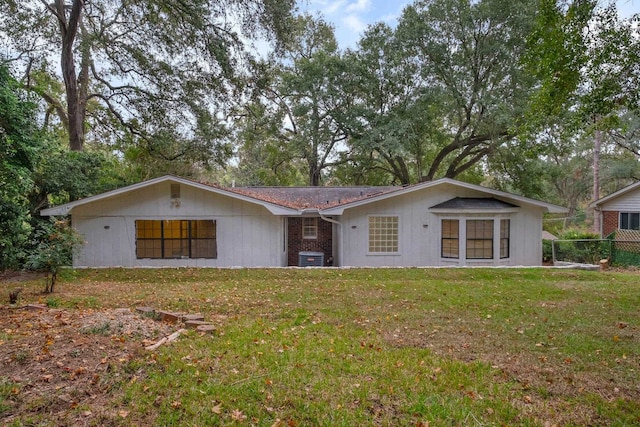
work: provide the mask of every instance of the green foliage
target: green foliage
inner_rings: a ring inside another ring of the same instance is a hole
[[[49,297],[46,299],[46,303],[47,307],[51,308],[55,308],[60,307],[61,303],[61,302],[60,298],[56,297]]]
[[[42,143],[42,136],[35,126],[35,114],[34,105],[23,99],[24,94],[18,89],[18,85],[5,67],[0,66],[0,250],[0,269],[18,266],[25,256],[24,246],[27,242],[30,231],[29,201],[26,197],[32,189],[34,184],[31,172],[37,163],[39,147]]]
[[[298,169],[307,176],[306,183],[315,186],[320,185],[327,170],[341,162],[338,152],[345,150],[340,146],[349,136],[353,96],[349,90],[349,83],[353,76],[350,72],[350,64],[339,54],[332,27],[320,18],[303,15],[289,20],[290,34],[280,51],[267,60],[253,64],[254,84],[251,104],[245,108],[242,124],[246,147],[241,148],[242,161],[258,161],[252,166],[263,173],[269,169],[280,178],[287,180],[296,176],[294,169]],[[255,149],[264,156],[260,159],[255,158]],[[262,136],[267,136],[263,142],[259,140]]]
[[[242,39],[252,42],[259,39],[278,40],[285,36],[285,23],[295,3],[291,0],[190,0],[177,3],[153,0],[140,2],[99,0],[90,2],[53,0],[50,4],[32,0],[18,3],[11,2],[0,10],[0,37],[7,42],[7,50],[16,56],[12,59],[28,71],[24,83],[33,93],[38,94],[47,105],[46,117],[48,126],[63,128],[72,150],[82,150],[87,140],[108,144],[124,153],[131,146],[146,150],[148,155],[160,161],[205,164],[227,161],[230,151],[225,117],[243,84],[240,71],[246,55]],[[59,82],[59,74],[65,76],[64,83]]]
[[[572,228],[567,230],[559,236],[559,240],[553,242],[554,248],[555,260],[579,263],[584,263],[597,265],[601,259],[610,258],[612,254],[612,242],[609,240],[601,240],[599,234],[594,232],[576,228]]]
[[[523,62],[527,68],[540,82],[537,90],[533,91],[529,101],[531,106],[527,111],[528,116],[527,125],[532,128],[561,116],[565,116],[574,99],[575,92],[582,81],[581,71],[588,61],[586,29],[593,15],[597,2],[593,0],[562,2],[554,0],[539,0],[532,31],[527,38],[527,49],[523,58]]]
[[[34,248],[27,261],[26,267],[33,270],[43,271],[47,273],[45,280],[45,287],[44,292],[49,293],[53,292],[59,271],[61,267],[70,265],[73,256],[81,247],[84,242],[81,235],[65,221],[55,221],[50,227],[38,231],[34,236]]]
[[[566,230],[563,234],[557,237],[562,240],[585,240],[594,239],[594,240],[601,239],[599,233],[591,231],[575,228]]]

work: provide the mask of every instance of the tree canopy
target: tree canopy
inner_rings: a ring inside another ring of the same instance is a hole
[[[605,195],[640,178],[640,15],[622,20],[613,3],[602,6],[596,0],[523,0],[516,6],[506,0],[417,0],[405,7],[395,26],[376,22],[364,31],[356,47],[341,50],[331,24],[320,15],[297,15],[294,0],[187,0],[178,2],[118,0],[8,0],[0,11],[0,40],[4,42],[0,72],[0,163],[3,266],[25,258],[29,239],[47,227],[36,215],[44,207],[167,173],[227,184],[252,185],[372,185],[409,184],[448,176],[567,205],[577,215],[601,189]]]
[[[204,164],[211,162],[224,163],[231,152],[225,118],[239,83],[239,73],[244,61],[243,38],[262,35],[284,35],[282,23],[294,4],[293,0],[194,0],[175,2],[156,1],[56,0],[49,2],[33,0],[29,1],[9,1],[0,11],[0,33],[9,43],[9,59],[21,73],[23,86],[40,96],[45,105],[48,122],[54,117],[67,134],[70,150],[82,150],[88,140],[109,144],[109,149],[127,150],[122,144],[141,146],[154,156],[167,160],[186,158]]]

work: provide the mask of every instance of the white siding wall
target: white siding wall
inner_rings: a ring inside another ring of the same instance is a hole
[[[483,260],[464,260],[464,238],[460,235],[460,260],[442,259],[440,255],[441,220],[445,216],[429,212],[430,207],[455,197],[486,197],[486,195],[469,190],[448,186],[435,189],[429,189],[346,210],[341,218],[343,234],[341,244],[341,265],[356,266],[407,266],[482,265],[540,265],[542,256],[542,208],[522,206],[516,213],[492,215],[480,214],[472,218],[494,219],[507,218],[511,220],[510,255],[509,259]],[[399,219],[399,252],[395,255],[368,254],[368,215],[397,215]],[[451,214],[446,218],[455,218]],[[500,250],[498,245],[494,251]]]
[[[96,267],[101,266],[207,266],[214,267],[243,266],[247,267],[262,266],[281,266],[284,258],[282,241],[284,232],[282,218],[273,215],[261,206],[187,186],[181,185],[180,207],[172,206],[170,200],[170,182],[164,182],[157,185],[130,192],[105,200],[75,207],[72,217],[73,225],[84,237],[86,242],[81,252],[74,260],[74,266]],[[135,221],[139,219],[216,219],[218,259],[135,259]]]
[[[601,207],[601,211],[609,211],[632,212],[640,212],[640,191],[636,190],[637,191],[631,191],[605,203]]]

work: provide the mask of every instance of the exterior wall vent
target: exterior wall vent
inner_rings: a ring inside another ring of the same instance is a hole
[[[180,184],[171,184],[170,189],[170,198],[173,199],[180,199]]]
[[[305,251],[303,252],[299,252],[299,258],[298,267],[304,267],[315,266],[320,267],[324,266],[324,253],[320,252],[311,252]]]

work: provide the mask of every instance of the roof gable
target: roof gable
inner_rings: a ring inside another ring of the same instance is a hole
[[[43,216],[67,215],[75,207],[110,198],[136,190],[143,189],[158,184],[166,182],[177,183],[201,189],[205,191],[230,197],[251,203],[263,206],[275,215],[292,214],[296,214],[297,211],[278,204],[269,202],[245,195],[236,193],[220,187],[210,184],[206,184],[171,175],[166,175],[161,177],[152,179],[82,199],[64,204],[59,206],[42,210],[40,214]]]
[[[588,206],[592,208],[600,206],[617,198],[623,196],[640,188],[640,181],[629,185],[615,192],[597,200],[592,203]]]
[[[365,199],[358,200],[344,204],[331,208],[325,209],[323,213],[327,215],[340,215],[347,209],[383,200],[405,194],[417,191],[421,191],[436,187],[448,185],[472,190],[486,195],[490,197],[505,199],[509,201],[508,203],[516,203],[523,204],[540,208],[549,213],[567,213],[568,209],[563,207],[529,198],[488,188],[473,184],[463,182],[448,178],[443,178],[438,180],[425,182],[402,187]]]

